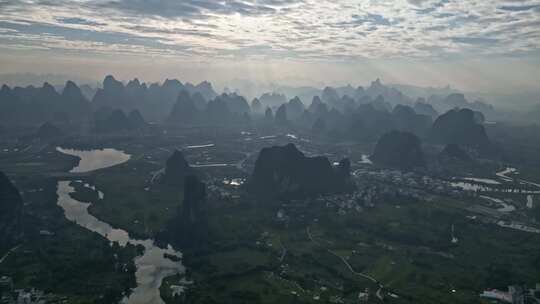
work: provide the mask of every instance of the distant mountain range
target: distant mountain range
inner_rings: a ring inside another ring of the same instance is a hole
[[[83,95],[80,89],[74,82],[68,81],[62,93],[58,93],[52,85],[45,83],[41,88],[30,86],[23,88],[19,87],[11,88],[4,84],[0,90],[0,121],[17,124],[22,123],[33,124],[40,124],[51,120],[62,121],[68,120],[77,121],[85,120],[91,112],[91,105]]]
[[[92,112],[108,109],[103,111],[121,110],[127,113],[137,110],[147,119],[151,121],[159,121],[167,117],[180,92],[185,91],[191,94],[198,94],[207,101],[217,96],[210,83],[205,82],[195,85],[188,83],[184,84],[177,80],[166,80],[162,85],[158,84],[147,85],[135,79],[125,85],[111,76],[107,76],[103,82],[103,88],[97,89],[90,101],[87,96],[92,94],[92,88],[83,85],[85,92],[72,81],[68,81],[60,94],[50,83],[44,83],[42,87],[36,87],[32,86],[11,88],[4,84],[0,90],[0,120],[5,123],[40,124],[50,121],[59,123],[88,121],[92,119]]]
[[[68,81],[60,94],[52,85],[46,83],[41,87],[19,87],[11,88],[5,85],[0,90],[0,119],[3,124],[29,124],[42,125],[49,122],[49,130],[58,125],[89,123],[95,132],[106,133],[139,130],[154,122],[180,126],[191,125],[248,125],[261,119],[277,128],[301,128],[312,131],[321,136],[327,136],[334,140],[345,140],[376,141],[381,135],[394,130],[413,133],[421,139],[431,134],[427,139],[432,140],[443,135],[444,131],[440,131],[440,123],[436,123],[437,133],[431,131],[433,121],[441,120],[440,113],[453,113],[454,109],[470,109],[477,124],[482,125],[485,119],[496,113],[496,108],[479,101],[469,102],[463,94],[453,93],[446,96],[433,95],[427,98],[412,99],[396,88],[384,84],[378,78],[365,88],[348,86],[338,87],[327,87],[321,90],[310,88],[299,88],[295,91],[303,96],[315,94],[310,101],[297,96],[288,100],[283,93],[267,93],[250,102],[237,93],[217,94],[209,82],[202,82],[196,85],[168,79],[161,84],[154,83],[149,85],[134,79],[125,84],[109,75],[103,81],[102,88],[97,90],[90,101],[85,94],[73,81]],[[487,140],[478,141],[465,139],[451,142],[446,135],[442,143],[471,144],[483,145]],[[469,138],[474,133],[464,131],[459,134]],[[92,89],[85,87],[88,92]]]
[[[193,85],[189,83],[184,84],[177,80],[167,80],[161,85],[155,83],[148,85],[145,83],[140,83],[138,79],[131,80],[125,85],[112,76],[108,76],[103,80],[103,89],[98,89],[92,100],[93,107],[97,109],[102,107],[106,107],[131,111],[137,109],[150,121],[160,121],[169,114],[170,110],[176,101],[180,92],[185,91],[191,94],[199,93],[206,102],[218,96],[209,82],[203,82],[197,85]]]

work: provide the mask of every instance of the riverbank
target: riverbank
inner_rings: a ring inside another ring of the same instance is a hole
[[[161,298],[159,288],[163,279],[168,276],[182,273],[186,271],[180,261],[182,254],[169,247],[164,249],[157,247],[152,239],[142,240],[134,239],[124,230],[115,228],[88,213],[89,203],[78,201],[70,196],[75,190],[68,181],[58,181],[58,203],[64,210],[66,218],[89,230],[97,233],[122,247],[129,245],[144,247],[144,253],[135,259],[137,285],[129,295],[124,298],[123,303],[131,304],[154,303],[164,303]],[[73,168],[71,172],[87,172],[107,168],[127,162],[130,156],[118,150],[110,149],[83,151],[58,149],[63,153],[76,156],[80,158],[79,166]],[[168,257],[174,257],[174,261]],[[90,187],[95,189],[94,184]]]

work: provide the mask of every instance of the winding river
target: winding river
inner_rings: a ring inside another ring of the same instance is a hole
[[[514,178],[508,175],[519,173],[515,168],[508,167],[501,171],[495,173],[495,175],[502,180],[506,182],[511,182],[516,181],[523,185],[527,185],[537,189],[535,190],[531,190],[520,188],[519,186],[508,184],[504,184],[499,181],[491,179],[468,177],[456,178],[457,181],[450,182],[451,186],[467,191],[497,192],[508,193],[531,194],[540,194],[540,184],[522,179]]]
[[[163,249],[155,245],[153,240],[140,240],[132,239],[127,232],[121,229],[117,229],[93,216],[88,211],[89,203],[81,202],[74,199],[69,195],[76,190],[70,185],[70,181],[59,181],[57,189],[58,199],[58,204],[64,211],[67,219],[91,231],[98,233],[112,242],[116,242],[123,247],[127,244],[142,245],[145,249],[144,254],[135,259],[137,288],[133,289],[131,294],[123,299],[121,303],[132,304],[155,303],[164,303],[160,296],[159,288],[164,278],[171,275],[184,273],[185,269],[181,262],[171,260],[165,256],[175,257],[181,260],[182,254],[170,247]],[[57,148],[59,152],[80,158],[80,163],[70,171],[76,173],[83,173],[114,166],[130,160],[130,155],[114,149],[91,150],[85,151]]]

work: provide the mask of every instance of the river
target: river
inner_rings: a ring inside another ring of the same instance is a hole
[[[89,203],[77,201],[69,195],[75,191],[68,181],[59,181],[57,186],[58,204],[63,209],[67,219],[91,231],[98,233],[112,242],[116,242],[123,247],[127,244],[141,245],[146,249],[143,255],[135,258],[137,286],[130,295],[121,301],[126,304],[164,303],[160,295],[159,288],[164,278],[172,275],[185,273],[185,269],[181,262],[171,260],[165,256],[171,256],[181,259],[182,254],[169,246],[164,249],[155,245],[153,239],[141,240],[132,239],[127,232],[121,229],[117,229],[93,216],[88,211]],[[78,174],[106,168],[120,164],[129,160],[131,156],[121,151],[110,149],[83,151],[68,149],[56,148],[63,153],[81,158],[79,164],[70,171]]]
[[[469,177],[454,178],[457,180],[449,183],[454,187],[467,191],[497,192],[508,193],[531,194],[540,194],[540,184],[522,179],[515,179],[509,176],[511,174],[518,174],[519,172],[514,168],[508,167],[501,171],[495,173],[495,175],[506,183],[502,183],[493,179]],[[509,183],[516,181],[524,185],[528,185],[538,190],[530,190],[521,188]]]

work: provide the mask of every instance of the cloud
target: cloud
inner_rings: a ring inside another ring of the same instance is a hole
[[[55,50],[63,49],[67,52],[88,48],[85,52],[92,53],[96,44],[100,45],[99,52],[138,53],[143,57],[146,51],[162,56],[191,56],[198,59],[263,57],[282,60],[353,60],[360,58],[445,58],[449,56],[482,56],[489,55],[512,56],[516,54],[540,51],[540,13],[538,0],[511,1],[435,0],[379,0],[375,1],[333,0],[104,0],[0,0],[0,43],[20,46],[51,47],[53,42],[62,41]]]
[[[497,39],[482,37],[453,37],[450,39],[454,42],[458,43],[475,45],[478,44],[493,44],[499,42],[499,40]]]
[[[510,5],[500,6],[499,8],[500,10],[509,11],[526,11],[538,8],[540,8],[540,4],[535,4],[531,5]]]
[[[421,6],[430,1],[428,0],[406,0],[411,4],[417,6]]]
[[[102,23],[89,20],[81,18],[75,17],[63,17],[55,19],[58,21],[58,22],[66,24],[76,24],[92,26],[101,26],[106,25],[106,23]]]
[[[101,3],[95,3],[96,6],[143,15],[157,16],[167,18],[175,17],[184,18],[208,18],[211,14],[228,15],[234,14],[247,15],[255,15],[272,14],[276,12],[277,8],[296,2],[294,1],[271,0],[261,1],[252,0],[250,1],[230,0],[225,1],[205,0],[114,0]]]
[[[394,24],[394,22],[392,22],[388,19],[381,15],[368,13],[367,15],[363,16],[358,15],[354,15],[352,16],[354,21],[352,22],[361,24],[365,23],[369,23],[375,25],[384,25],[388,26],[392,24]]]

